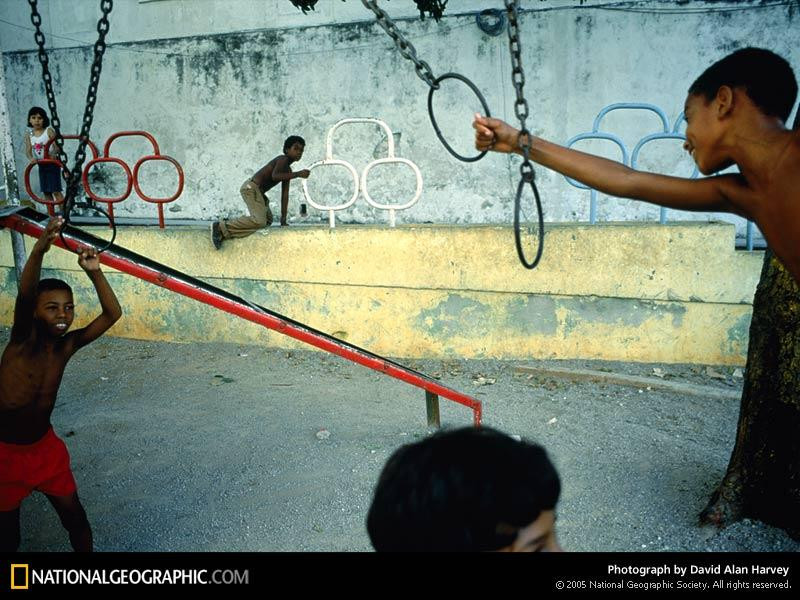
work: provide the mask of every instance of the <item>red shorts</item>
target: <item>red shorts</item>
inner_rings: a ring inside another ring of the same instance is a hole
[[[35,490],[54,496],[69,496],[76,492],[76,484],[70,468],[70,458],[64,442],[58,438],[51,427],[41,439],[32,444],[20,445],[0,442],[0,511],[9,511],[18,508],[22,500]]]

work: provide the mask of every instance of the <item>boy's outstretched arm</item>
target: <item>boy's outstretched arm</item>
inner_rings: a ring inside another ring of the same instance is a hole
[[[640,200],[675,209],[694,211],[717,211],[732,212],[748,218],[747,207],[735,204],[727,191],[741,185],[741,175],[727,175],[698,179],[681,178],[638,171],[617,162],[561,146],[536,137],[531,137],[530,159],[535,162],[610,195]],[[475,115],[473,126],[476,131],[476,148],[480,150],[492,150],[497,152],[522,154],[519,131],[501,120]]]
[[[289,165],[287,157],[282,157],[277,164],[276,164],[272,174],[273,181],[286,182],[299,177],[304,178],[308,178],[310,174],[310,171],[305,169],[295,172],[292,171]]]
[[[74,351],[90,343],[99,337],[113,325],[122,315],[122,310],[116,297],[100,268],[100,264],[96,250],[92,248],[82,248],[79,252],[79,264],[87,274],[95,287],[102,310],[102,313],[85,327],[75,331],[70,334],[74,345],[72,349]]]
[[[18,341],[27,338],[32,328],[37,286],[40,278],[44,254],[48,251],[63,225],[63,217],[53,217],[49,221],[43,234],[38,238],[31,251],[21,275],[18,293],[15,305],[14,320],[10,335],[11,341]]]

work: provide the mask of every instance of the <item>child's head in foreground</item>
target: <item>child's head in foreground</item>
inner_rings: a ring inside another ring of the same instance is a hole
[[[560,551],[555,532],[555,509],[560,493],[559,478],[543,447],[526,441],[519,441],[494,429],[469,427],[437,434],[399,449],[388,460],[379,478],[367,519],[367,527],[373,547],[378,551]]]

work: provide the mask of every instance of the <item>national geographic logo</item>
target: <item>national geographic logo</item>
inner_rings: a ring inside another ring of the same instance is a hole
[[[49,585],[250,585],[249,570],[217,569],[133,568],[114,568],[110,569],[98,568],[30,568],[29,564],[11,563],[10,568],[10,590],[29,590],[30,586]]]
[[[10,579],[10,589],[15,590],[27,590],[29,586],[29,564],[12,564],[10,566],[11,570]]]

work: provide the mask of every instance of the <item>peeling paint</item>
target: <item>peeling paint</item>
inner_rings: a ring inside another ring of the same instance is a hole
[[[671,327],[680,328],[687,308],[683,305],[675,302],[665,303],[630,299],[590,297],[586,298],[558,300],[558,308],[566,309],[566,317],[564,321],[564,329],[566,334],[572,333],[575,329],[586,323],[595,324],[599,323],[634,328],[640,327],[648,320],[671,316]]]
[[[743,352],[748,345],[751,320],[753,315],[749,313],[742,315],[736,323],[727,330],[727,350],[730,352]]]
[[[524,297],[512,300],[506,306],[503,326],[517,335],[555,335],[558,328],[558,320],[556,314],[556,299],[549,297],[528,295]]]
[[[510,228],[417,226],[386,228],[279,228],[227,243],[220,252],[212,252],[206,229],[119,228],[118,241],[122,245],[322,331],[345,332],[349,341],[379,354],[398,357],[587,358],[657,362],[744,363],[751,306],[739,301],[752,295],[763,258],[758,254],[736,252],[718,239],[731,239],[733,227],[718,225],[632,225],[556,226],[548,232],[550,254],[533,276],[515,263]],[[262,344],[282,348],[301,347],[297,341],[110,269],[106,275],[125,312],[110,335],[187,342],[219,341]],[[70,253],[54,250],[47,255],[45,275],[67,280],[75,291],[79,327],[100,310],[94,290]],[[0,245],[0,322],[11,323],[16,292],[11,249]],[[313,256],[309,261],[252,259],[279,256]],[[611,241],[640,251],[614,254]],[[669,236],[675,240],[667,254],[657,254]],[[693,293],[707,300],[685,301]],[[659,277],[647,277],[657,265]],[[679,300],[665,301],[669,291]]]
[[[446,298],[431,308],[420,311],[415,320],[417,328],[429,336],[447,338],[468,336],[485,334],[489,328],[492,321],[492,311],[491,307],[459,294],[449,293]]]

